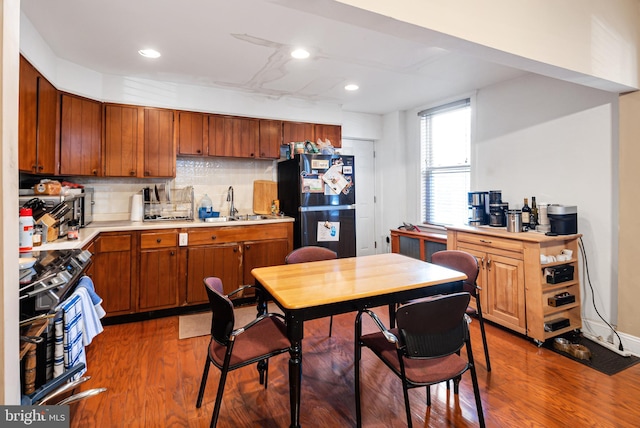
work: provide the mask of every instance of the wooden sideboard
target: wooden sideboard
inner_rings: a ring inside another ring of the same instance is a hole
[[[515,233],[507,232],[505,228],[459,226],[447,228],[447,248],[467,251],[475,256],[479,261],[480,269],[478,284],[481,288],[480,296],[484,318],[530,337],[539,345],[548,339],[572,330],[581,329],[580,285],[578,263],[578,244],[580,234],[551,236],[533,232]],[[573,268],[573,279],[552,284],[547,282],[545,268]],[[575,301],[561,306],[551,306],[548,299],[565,292],[574,296]],[[563,249],[571,250],[572,254],[571,259],[546,263],[541,263],[541,256],[558,256]],[[549,324],[558,319],[569,320],[569,326],[549,331]]]

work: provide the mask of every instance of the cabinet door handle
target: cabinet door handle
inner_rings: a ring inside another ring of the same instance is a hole
[[[158,242],[156,243],[161,243],[162,239],[160,238],[159,237],[156,241]]]
[[[136,172],[133,170],[131,170],[129,174],[131,175],[129,176],[135,176]]]
[[[238,251],[238,247],[234,247],[233,250],[234,253],[237,253]]]
[[[490,240],[480,239],[480,242],[490,244],[493,242]]]
[[[483,270],[485,267],[485,258],[483,255],[481,258],[481,266]]]
[[[173,252],[172,250],[170,253],[171,256],[174,256],[175,254],[174,250]]]
[[[490,270],[491,266],[491,260],[489,256],[487,259],[487,269]]]
[[[213,240],[214,240],[218,237],[216,235],[212,235],[211,238]]]
[[[93,169],[92,172],[93,175],[97,175],[98,172],[97,169]]]
[[[245,249],[247,249],[247,250],[251,248],[250,245],[246,244],[248,245],[245,245]]]

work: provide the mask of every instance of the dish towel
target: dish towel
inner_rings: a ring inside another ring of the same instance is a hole
[[[103,327],[100,321],[100,318],[93,303],[88,290],[83,287],[77,287],[72,296],[76,295],[80,297],[80,303],[82,315],[82,319],[81,323],[83,343],[84,346],[88,346],[92,342],[93,338],[103,331]]]
[[[95,308],[96,313],[100,319],[104,317],[107,314],[101,305],[103,299],[96,293],[94,284],[91,278],[87,276],[83,276],[79,281],[76,288],[84,288],[86,289]]]
[[[86,371],[86,355],[83,340],[83,328],[82,299],[79,294],[74,292],[71,296],[58,306],[62,316],[57,317],[54,324],[55,328],[54,365],[54,377],[61,375],[64,371],[69,369],[80,362],[85,363],[85,368],[76,374],[73,378],[73,381],[83,375]],[[62,333],[62,341],[60,341],[59,333]],[[62,347],[62,360],[59,356]],[[63,364],[61,368],[60,364],[61,360]]]

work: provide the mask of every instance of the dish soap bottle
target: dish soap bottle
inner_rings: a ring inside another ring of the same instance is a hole
[[[208,196],[208,194],[205,194],[203,198],[201,199],[199,209],[199,218],[204,220],[204,219],[212,216],[213,209],[212,206],[212,201]]]

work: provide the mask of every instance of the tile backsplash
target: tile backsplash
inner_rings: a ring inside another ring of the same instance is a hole
[[[130,217],[132,196],[145,187],[163,183],[174,189],[192,185],[194,189],[195,206],[196,212],[201,198],[206,194],[211,198],[215,210],[221,211],[221,215],[228,214],[229,204],[226,200],[229,186],[234,187],[234,205],[241,215],[253,213],[253,180],[277,180],[277,161],[267,160],[192,157],[182,157],[177,159],[175,179],[94,178],[76,177],[73,181],[95,189],[94,221],[128,220]]]

